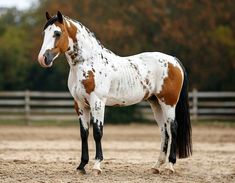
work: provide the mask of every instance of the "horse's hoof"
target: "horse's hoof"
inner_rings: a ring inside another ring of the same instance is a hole
[[[97,176],[101,174],[102,171],[98,169],[94,169],[92,170],[93,174],[93,175]]]
[[[156,168],[151,168],[152,173],[155,174],[159,174],[160,173],[160,169]]]
[[[79,169],[77,168],[78,173],[82,175],[86,174],[86,172],[84,168],[83,169]]]
[[[174,169],[165,168],[163,172],[163,174],[168,175],[170,175],[174,173]]]

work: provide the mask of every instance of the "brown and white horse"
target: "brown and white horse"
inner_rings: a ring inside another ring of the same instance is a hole
[[[176,162],[176,155],[180,158],[186,158],[192,154],[191,127],[188,104],[187,79],[185,71],[178,59],[169,55],[157,52],[147,52],[136,55],[125,57],[120,57],[104,47],[86,27],[79,22],[71,19],[58,12],[53,18],[46,12],[47,22],[44,28],[44,40],[38,58],[39,63],[43,67],[51,67],[56,58],[61,54],[65,54],[70,67],[68,82],[68,88],[75,101],[75,108],[79,117],[82,145],[81,162],[77,169],[82,173],[85,173],[85,165],[89,162],[88,145],[88,140],[90,117],[93,123],[93,133],[96,146],[96,153],[95,157],[96,161],[93,168],[96,173],[101,173],[100,165],[103,158],[101,139],[103,135],[104,114],[105,106],[126,106],[138,103],[146,99],[150,104],[156,121],[160,129],[161,137],[161,146],[159,158],[152,168],[154,173],[159,173],[161,165],[165,164],[163,171],[174,172],[173,166]]]

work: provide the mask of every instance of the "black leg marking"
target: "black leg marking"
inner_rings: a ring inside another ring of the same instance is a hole
[[[103,156],[102,149],[101,141],[103,134],[103,127],[101,123],[100,124],[98,120],[95,121],[97,122],[93,122],[93,134],[96,145],[96,152],[95,159],[98,160],[102,161],[103,160]]]
[[[166,155],[167,151],[168,145],[169,136],[167,132],[167,127],[165,123],[164,125],[165,135],[165,139],[163,149],[163,151]]]
[[[81,162],[79,166],[76,168],[79,170],[84,171],[85,174],[85,168],[84,170],[85,165],[89,162],[88,144],[88,143],[87,139],[88,141],[89,130],[84,128],[82,123],[81,119],[79,119],[80,125],[80,132],[82,143],[82,147]]]
[[[171,146],[169,158],[169,161],[174,164],[176,163],[176,157],[177,141],[177,131],[178,125],[176,120],[172,121],[171,120],[170,126],[171,124],[171,135],[172,137]]]

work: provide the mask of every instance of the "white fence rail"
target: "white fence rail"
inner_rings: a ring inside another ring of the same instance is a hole
[[[0,92],[0,120],[22,119],[26,121],[41,120],[73,120],[77,119],[73,106],[74,104],[73,100],[71,96],[68,92],[48,92],[26,91],[4,92]],[[191,117],[194,119],[222,119],[226,120],[235,119],[235,92],[198,92],[197,90],[193,90],[193,91],[189,93],[190,109]],[[144,118],[149,120],[153,120],[153,115],[149,105],[145,101],[137,105],[137,110],[141,113]]]

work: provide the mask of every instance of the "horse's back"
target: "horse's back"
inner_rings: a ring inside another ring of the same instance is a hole
[[[132,60],[133,60],[134,65],[135,63],[139,69],[141,74],[142,74],[142,78],[146,78],[144,79],[150,82],[148,83],[149,87],[149,92],[154,93],[158,93],[161,91],[163,83],[165,78],[168,77],[169,67],[172,66],[175,68],[179,69],[181,73],[182,76],[183,74],[183,70],[179,62],[178,63],[178,59],[170,55],[165,54],[160,52],[146,52],[131,56],[126,58]]]
[[[127,57],[125,57],[125,58],[133,60],[136,64],[140,64],[151,65],[157,67],[161,67],[162,63],[169,63],[169,62],[174,64],[175,65],[177,64],[177,60],[172,56],[164,53],[158,52],[144,52],[139,54]]]
[[[143,100],[147,100],[150,96],[155,95],[160,92],[164,83],[164,79],[168,76],[169,65],[172,65],[176,67],[180,67],[180,66],[176,59],[169,55],[158,52],[145,52],[140,54],[127,57],[120,58],[120,62],[116,62],[117,70],[115,76],[112,80],[110,90],[108,96],[108,105],[118,104],[119,105],[130,105],[139,102]]]

